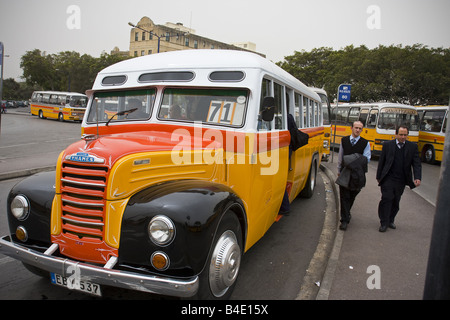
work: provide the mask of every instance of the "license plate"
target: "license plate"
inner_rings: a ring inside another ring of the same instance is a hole
[[[65,277],[58,274],[52,273],[51,274],[51,282],[54,284],[62,286],[67,288],[84,292],[90,294],[98,296],[101,296],[101,290],[100,285],[90,282],[81,280],[77,281],[77,280]]]

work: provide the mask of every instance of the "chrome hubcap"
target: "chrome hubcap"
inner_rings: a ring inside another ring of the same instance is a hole
[[[229,287],[232,286],[236,279],[239,271],[241,256],[241,250],[239,246],[235,234],[229,230],[222,234],[215,247],[212,255],[209,276],[209,281],[211,290],[214,296],[219,297],[225,294]]]

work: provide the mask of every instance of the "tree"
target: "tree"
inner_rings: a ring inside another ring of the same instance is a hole
[[[293,55],[285,57],[284,61],[277,63],[282,67],[307,85],[325,88],[331,100],[335,100],[339,84],[346,83],[352,84],[351,101],[369,102],[382,101],[400,102],[413,105],[424,104],[447,104],[449,99],[450,77],[450,50],[441,48],[429,48],[419,44],[411,46],[380,46],[371,50],[364,46],[357,47],[348,46],[343,49],[335,51],[329,48],[314,49],[310,52],[302,51],[296,51]]]
[[[102,69],[112,64],[120,61],[126,59],[117,55],[111,55],[103,53],[98,59],[86,54],[82,55],[78,52],[70,51],[66,51],[55,54],[47,54],[43,53],[38,49],[26,52],[26,54],[22,56],[20,65],[23,70],[23,77],[28,85],[37,87],[43,90],[70,91],[82,93],[91,88],[97,74]]]

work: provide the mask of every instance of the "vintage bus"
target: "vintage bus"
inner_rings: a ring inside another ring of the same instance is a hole
[[[323,115],[324,138],[323,143],[323,160],[328,161],[330,154],[332,130],[331,125],[331,107],[326,90],[319,88],[310,87],[313,91],[317,93],[321,99]]]
[[[88,94],[89,102],[82,124],[82,139],[70,146],[59,155],[56,173],[42,173],[24,180],[12,189],[8,197],[8,216],[11,235],[0,239],[0,252],[21,260],[31,270],[50,273],[53,283],[92,293],[101,293],[101,284],[171,296],[222,299],[230,296],[238,275],[242,254],[251,248],[279,218],[280,205],[286,191],[291,202],[299,193],[309,198],[313,193],[323,148],[322,104],[319,96],[299,81],[271,62],[256,54],[239,51],[205,50],[184,50],[145,56],[120,62],[101,71]],[[287,125],[287,112],[293,114],[300,130],[310,135],[308,143],[294,152],[289,152],[290,136]]]
[[[87,105],[87,96],[80,93],[49,91],[36,91],[32,93],[31,102],[31,114],[38,116],[42,119],[49,118],[61,121],[71,120],[76,121],[82,121]]]
[[[412,106],[394,103],[346,103],[339,104],[336,111],[336,106],[332,106],[332,111],[334,119],[333,126],[337,126],[332,138],[333,147],[339,147],[341,138],[351,134],[351,125],[354,121],[358,120],[362,122],[364,126],[361,136],[370,142],[372,155],[377,156],[381,154],[382,146],[384,142],[395,138],[395,130],[397,126],[401,124],[406,125],[409,129],[409,133],[408,140],[417,143],[419,132],[419,119],[416,109]]]
[[[420,118],[420,126],[418,146],[422,157],[422,161],[432,164],[438,161],[442,161],[448,115],[448,106],[417,106],[416,108]]]

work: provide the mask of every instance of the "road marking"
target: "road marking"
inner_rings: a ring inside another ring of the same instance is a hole
[[[33,142],[31,143],[26,143],[14,145],[4,146],[0,146],[0,149],[5,148],[15,147],[19,147],[23,146],[30,145],[38,144],[38,142]]]

